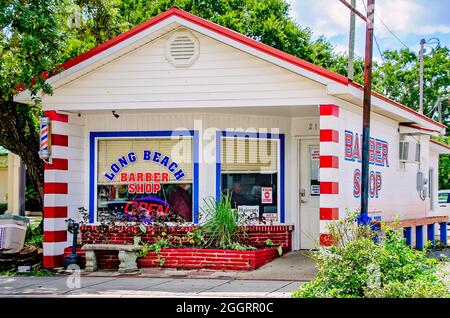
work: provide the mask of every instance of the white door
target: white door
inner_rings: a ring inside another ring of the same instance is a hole
[[[300,176],[300,182],[299,187],[300,191],[299,195],[300,211],[300,249],[313,249],[318,246],[320,233],[320,217],[319,213],[320,201],[319,171],[320,155],[319,140],[299,140]]]

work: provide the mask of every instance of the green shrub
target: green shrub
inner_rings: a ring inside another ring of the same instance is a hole
[[[28,224],[27,227],[25,238],[25,244],[24,242],[25,247],[30,246],[34,246],[37,248],[42,248],[43,246],[43,235],[39,225],[34,225]]]
[[[7,208],[7,204],[5,203],[0,203],[0,215],[4,214],[6,212]]]
[[[209,198],[209,200],[205,200],[205,207],[202,209],[207,219],[206,223],[201,227],[205,237],[205,242],[204,246],[208,247],[223,248],[225,249],[231,246],[235,243],[239,243],[239,237],[240,233],[239,224],[239,216],[237,210],[232,208],[231,199],[230,195],[227,194],[222,196],[219,202],[216,202],[215,198]]]
[[[322,247],[316,252],[311,253],[317,263],[318,273],[315,279],[301,286],[291,297],[298,298],[317,298],[328,297],[352,298],[369,297],[373,298],[438,297],[450,297],[450,289],[443,277],[443,273],[439,263],[436,259],[427,258],[425,252],[410,249],[402,236],[400,230],[389,228],[384,229],[384,235],[379,244],[374,243],[372,232],[367,228],[355,225],[355,216],[353,215],[342,221],[337,222],[330,226],[330,231],[336,239],[332,247]]]

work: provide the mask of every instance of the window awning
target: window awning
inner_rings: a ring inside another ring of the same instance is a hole
[[[417,124],[411,123],[400,123],[399,126],[399,133],[402,135],[416,136],[423,135],[434,136],[438,136],[442,134],[438,131],[423,127]]]

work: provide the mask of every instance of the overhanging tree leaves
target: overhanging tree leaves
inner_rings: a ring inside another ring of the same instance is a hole
[[[374,87],[381,93],[395,100],[416,110],[419,108],[419,59],[417,54],[407,49],[403,49],[399,51],[386,51],[383,53],[384,63],[376,68],[374,72]],[[431,118],[438,119],[436,104],[437,100],[450,94],[450,50],[446,47],[437,47],[424,57],[424,113]],[[449,125],[450,121],[448,98],[442,102],[443,114],[443,122]]]
[[[17,85],[24,83],[34,93],[40,90],[46,93],[51,93],[51,87],[45,83],[45,78],[41,75],[44,71],[53,69],[59,60],[61,32],[56,19],[57,1],[47,0],[32,0],[28,1],[10,0],[4,0],[0,5],[0,126],[0,145],[20,156],[26,165],[28,175],[36,188],[40,193],[42,199],[42,162],[38,157],[38,146],[39,134],[37,119],[40,113],[38,104],[33,106],[15,103],[13,99]],[[29,85],[32,81],[34,85]]]

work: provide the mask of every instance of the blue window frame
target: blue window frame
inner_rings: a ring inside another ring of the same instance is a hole
[[[279,159],[280,163],[279,168],[279,189],[280,189],[278,205],[280,210],[279,219],[280,223],[285,223],[285,134],[257,133],[246,132],[226,131],[217,131],[216,136],[216,200],[219,200],[221,196],[222,167],[221,162],[221,144],[222,138],[230,137],[260,139],[279,139]]]
[[[178,130],[174,131],[132,131],[110,132],[90,132],[90,151],[89,156],[90,160],[89,171],[89,219],[90,223],[95,223],[96,199],[95,195],[96,191],[96,182],[97,144],[98,139],[106,138],[147,137],[167,137],[178,136],[193,137],[193,187],[192,195],[193,211],[193,223],[198,224],[199,206],[199,142],[198,131],[192,130]]]

